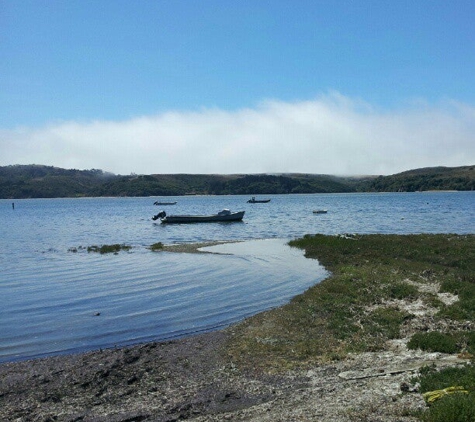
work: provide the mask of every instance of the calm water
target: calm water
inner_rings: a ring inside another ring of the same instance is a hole
[[[471,192],[441,193],[355,194],[271,195],[269,204],[246,204],[247,196],[176,197],[177,205],[158,207],[152,204],[158,198],[107,198],[14,200],[16,209],[12,209],[12,200],[0,200],[0,362],[59,353],[74,352],[159,339],[173,338],[225,326],[264,309],[280,305],[325,277],[325,270],[314,260],[304,259],[302,252],[288,247],[286,241],[310,233],[473,233],[475,228],[475,194]],[[243,222],[226,224],[162,225],[151,220],[152,215],[164,208],[168,214],[211,214],[224,208],[247,211]],[[200,254],[151,253],[146,247],[158,241],[168,244],[212,240],[244,241],[206,249],[220,254]],[[69,249],[113,243],[123,243],[133,246],[131,252],[114,255],[89,254],[81,249],[75,254]],[[312,214],[314,209],[328,209],[328,214]]]

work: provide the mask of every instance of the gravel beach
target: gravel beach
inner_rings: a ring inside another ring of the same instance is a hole
[[[434,363],[439,366],[453,365],[464,361],[455,356],[408,351],[405,347],[397,345],[386,352],[359,354],[339,362],[318,365],[274,375],[242,370],[236,367],[226,353],[226,342],[233,332],[232,326],[225,330],[163,343],[151,343],[129,347],[10,363],[0,365],[0,421],[52,421],[117,422],[190,420],[195,421],[362,421],[416,421],[410,412],[426,407],[422,397],[411,383],[411,378],[420,366]]]

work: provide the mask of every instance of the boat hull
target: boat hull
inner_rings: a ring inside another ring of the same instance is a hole
[[[176,202],[160,202],[156,201],[155,203],[154,201],[154,205],[174,205],[178,202],[174,201]]]
[[[161,219],[161,222],[165,224],[178,224],[197,223],[220,222],[227,222],[242,221],[245,212],[241,211],[224,215],[173,215],[167,216]]]

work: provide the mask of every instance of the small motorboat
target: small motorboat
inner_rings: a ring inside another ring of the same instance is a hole
[[[248,203],[267,203],[271,201],[271,199],[265,199],[259,200],[254,197],[253,197],[246,202]]]
[[[232,212],[228,209],[224,209],[216,214],[210,215],[167,215],[164,210],[152,217],[153,221],[160,219],[161,223],[193,223],[216,222],[229,222],[242,221],[245,211],[236,212]]]
[[[320,209],[318,210],[314,210],[313,213],[316,214],[326,214],[327,212],[328,211],[324,209]]]
[[[156,201],[155,200],[154,205],[173,205],[177,204],[177,201],[171,202],[162,202]]]

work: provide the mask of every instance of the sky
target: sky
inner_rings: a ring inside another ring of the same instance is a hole
[[[76,169],[99,169],[117,174],[212,174],[301,173],[345,175],[387,175],[422,167],[475,165],[475,0],[145,0],[0,0],[0,165],[37,164]]]

